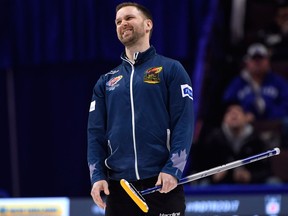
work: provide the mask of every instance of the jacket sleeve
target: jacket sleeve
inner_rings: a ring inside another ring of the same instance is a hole
[[[107,152],[106,129],[106,117],[105,92],[105,86],[104,77],[102,76],[97,82],[93,90],[93,93],[89,111],[87,131],[87,139],[88,143],[87,150],[87,157],[90,174],[91,183],[101,180],[106,179],[106,175],[105,158],[107,158]]]
[[[183,173],[191,147],[194,129],[194,113],[193,96],[193,92],[190,78],[188,74],[180,62],[176,61],[169,72],[167,86],[169,94],[169,101],[170,127],[171,136],[170,145],[170,154],[169,159],[164,167],[163,166],[162,172],[168,173],[174,176],[178,179],[180,179]]]

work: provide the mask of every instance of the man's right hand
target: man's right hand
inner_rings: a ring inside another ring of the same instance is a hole
[[[94,183],[90,193],[94,201],[100,208],[105,209],[106,207],[106,203],[102,200],[101,195],[101,191],[105,191],[104,192],[107,196],[110,193],[108,188],[108,184],[106,180],[101,180]]]

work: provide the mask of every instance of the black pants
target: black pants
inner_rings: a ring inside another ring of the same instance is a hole
[[[106,206],[105,216],[167,216],[173,215],[178,216],[185,216],[185,197],[184,193],[183,186],[178,186],[173,190],[168,193],[163,193],[155,192],[144,196],[146,202],[149,208],[148,213],[144,213],[134,202],[127,194],[121,186],[119,181],[115,181],[109,180],[109,186],[110,194],[106,200],[107,208]],[[149,188],[154,187],[157,180],[157,177],[147,179],[134,182],[129,182],[139,191]]]

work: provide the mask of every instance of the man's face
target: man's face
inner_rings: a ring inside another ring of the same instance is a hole
[[[270,67],[270,62],[268,57],[254,57],[256,58],[251,58],[247,60],[246,64],[248,71],[252,74],[256,75],[263,74],[267,73]]]
[[[224,122],[229,128],[234,129],[240,128],[244,126],[247,122],[247,118],[245,112],[244,112],[242,107],[238,105],[231,105],[227,110],[224,117]]]
[[[117,34],[118,38],[122,43],[125,46],[130,46],[135,44],[140,40],[144,38],[147,33],[149,33],[149,24],[150,20],[146,19],[145,18],[143,14],[135,7],[131,6],[127,6],[122,8],[117,12],[115,21]]]
[[[278,25],[281,29],[284,34],[287,34],[288,32],[288,7],[282,7],[284,8],[280,8],[277,13],[276,17],[276,21]]]

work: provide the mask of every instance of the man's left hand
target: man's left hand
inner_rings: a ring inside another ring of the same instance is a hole
[[[162,193],[167,193],[171,191],[172,190],[177,187],[177,185],[178,181],[177,181],[176,177],[175,177],[171,175],[166,173],[160,172],[159,176],[158,177],[158,181],[157,179],[156,185],[162,185],[162,187],[159,192]]]

